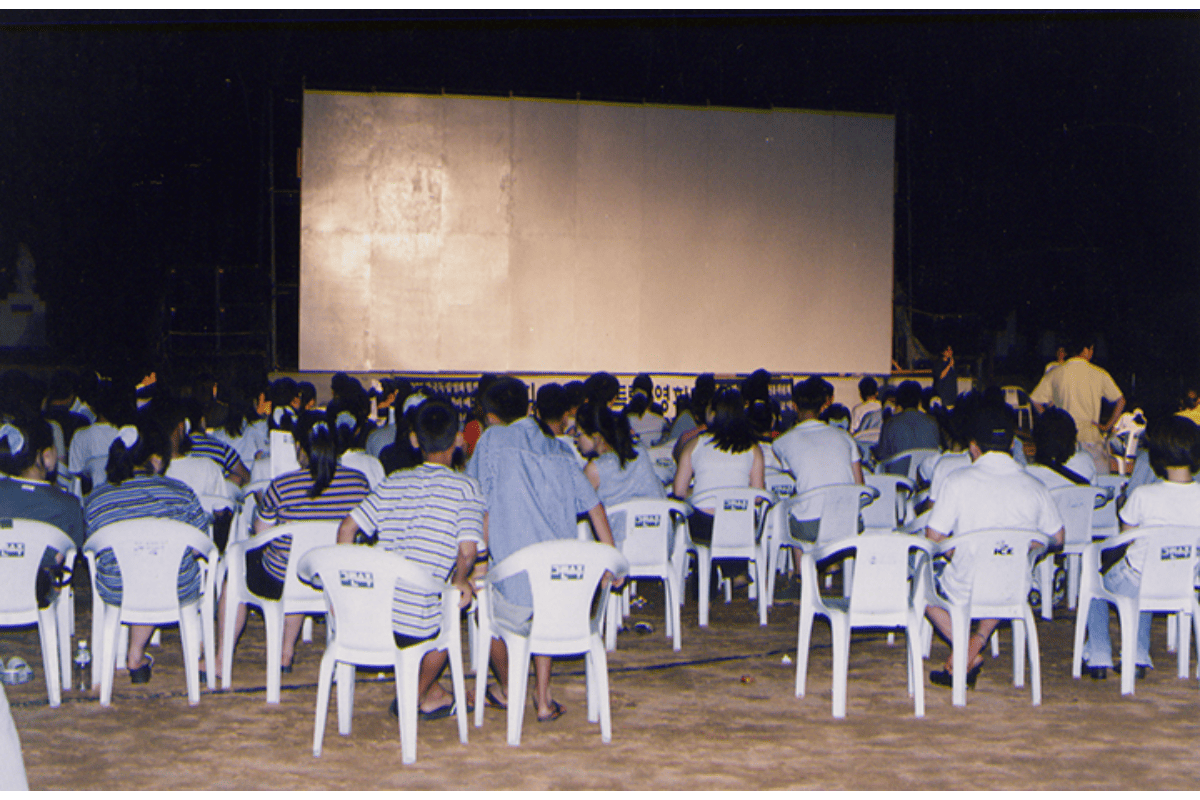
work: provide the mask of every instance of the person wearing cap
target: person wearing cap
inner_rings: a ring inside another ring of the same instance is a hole
[[[1061,408],[1069,413],[1076,423],[1079,446],[1093,458],[1098,475],[1110,474],[1110,458],[1105,442],[1105,437],[1119,418],[1125,406],[1125,397],[1108,372],[1090,362],[1094,355],[1094,344],[1088,339],[1078,349],[1076,355],[1054,369],[1047,372],[1030,395],[1030,400],[1039,414],[1050,406]],[[1112,413],[1106,422],[1101,423],[1102,400],[1115,404]]]
[[[1046,486],[1016,463],[1010,453],[1015,431],[1015,416],[1010,408],[992,404],[978,407],[969,428],[969,451],[972,463],[947,475],[927,521],[926,538],[938,543],[954,535],[993,528],[1035,530],[1053,536],[1055,545],[1061,545],[1064,537],[1063,522]],[[955,554],[937,580],[938,593],[950,600],[958,601],[969,597],[974,568],[965,551]],[[981,619],[969,641],[967,655],[967,682],[972,688],[983,663],[980,653],[999,620]],[[953,644],[950,613],[937,605],[925,608],[927,617],[947,642]],[[936,685],[951,686],[951,660],[948,656],[945,668],[931,672],[930,681]]]

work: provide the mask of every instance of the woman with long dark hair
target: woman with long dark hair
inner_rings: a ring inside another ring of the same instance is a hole
[[[577,410],[575,442],[579,452],[589,458],[584,471],[605,508],[629,500],[643,498],[663,499],[666,494],[662,483],[655,472],[653,462],[647,449],[635,445],[630,423],[624,412],[614,413],[608,407],[588,400]],[[615,543],[620,548],[625,537],[623,512],[608,516]]]
[[[370,488],[366,477],[360,471],[338,465],[338,447],[335,431],[323,412],[307,412],[298,419],[295,429],[296,453],[301,469],[278,475],[264,492],[255,523],[255,533],[262,533],[279,524],[306,521],[340,521],[369,494]],[[246,581],[251,593],[261,597],[278,600],[282,595],[291,545],[291,536],[280,536],[264,546],[246,551]],[[303,622],[304,614],[288,614],[285,618],[283,646],[281,657],[283,671],[290,674],[294,650]],[[239,607],[236,619],[235,644],[245,625],[246,611],[244,604]],[[223,620],[225,597],[223,592],[218,620]],[[217,653],[217,663],[221,663],[221,653]],[[218,635],[218,648],[223,638]]]
[[[764,457],[758,441],[759,437],[748,419],[741,393],[737,389],[729,388],[717,392],[708,407],[707,430],[686,444],[679,454],[672,495],[681,500],[716,488],[755,488],[765,490]],[[689,518],[690,536],[695,541],[711,543],[714,508],[697,508]]]

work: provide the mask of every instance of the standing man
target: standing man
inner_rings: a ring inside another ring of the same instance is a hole
[[[1104,475],[1110,472],[1110,460],[1104,439],[1125,408],[1125,398],[1108,372],[1090,363],[1094,353],[1094,340],[1087,339],[1074,356],[1045,374],[1029,397],[1040,415],[1048,405],[1061,408],[1069,413],[1076,423],[1079,446],[1091,456],[1096,464],[1097,474]],[[1116,404],[1108,420],[1101,425],[1102,400]]]
[[[943,350],[941,355],[934,368],[933,375],[934,395],[939,398],[943,407],[950,408],[954,405],[957,395],[957,376],[952,346],[947,344]]]

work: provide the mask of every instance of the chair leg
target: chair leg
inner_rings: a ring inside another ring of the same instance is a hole
[[[180,608],[179,630],[189,705],[198,705],[200,700],[199,671],[199,656],[203,643],[202,622],[200,618],[200,603]]]
[[[100,706],[105,707],[110,707],[114,680],[116,642],[121,629],[120,614],[120,608],[104,606],[105,610],[103,617],[102,644],[100,650],[101,672],[100,685]]]
[[[530,656],[528,640],[522,637],[512,636],[504,636],[508,653],[508,697],[507,720],[507,743],[511,746],[519,746],[528,691]]]
[[[485,589],[478,594],[476,599],[475,642],[474,646],[475,696],[474,724],[477,728],[482,727],[483,722],[491,642],[492,637],[488,602]]]
[[[848,662],[850,642],[849,616],[842,614],[834,614],[830,619],[832,631],[833,668],[832,681],[832,717],[840,719],[844,718],[846,714],[848,671]]]
[[[1178,615],[1174,614],[1167,614],[1167,652],[1176,652],[1177,648],[1178,619]]]
[[[60,666],[60,644],[58,632],[57,609],[52,606],[38,611],[38,629],[42,655],[42,662],[50,708],[58,708],[61,704],[62,688]]]
[[[281,657],[284,621],[282,604],[275,602],[265,602],[261,605],[266,629],[266,703],[271,704],[279,704],[281,691]]]
[[[58,637],[58,662],[60,670],[60,690],[72,689],[72,662],[71,641],[74,625],[74,615],[73,596],[69,586],[64,588],[59,597],[55,608],[56,622]]]
[[[1053,583],[1054,561],[1052,556],[1047,556],[1038,563],[1037,567],[1041,598],[1041,618],[1048,621],[1053,619]]]
[[[843,581],[842,594],[843,598],[850,598],[852,592],[855,560],[853,557],[848,557],[842,561],[842,577]]]
[[[621,615],[621,605],[619,593],[610,591],[606,600],[607,604],[606,615],[604,621],[604,628],[605,646],[607,650],[612,651],[616,649],[618,628]]]
[[[461,637],[456,630],[449,640],[447,649],[450,669],[460,743],[464,744],[468,743],[468,716],[466,698]]]
[[[1033,627],[1032,621],[1014,619],[1010,622],[1012,626],[1013,654],[1013,687],[1020,687],[1024,686],[1025,670],[1025,655],[1027,638],[1030,634],[1029,629]]]
[[[233,655],[235,640],[236,617],[238,610],[239,603],[233,591],[228,588],[234,585],[232,581],[234,577],[232,568],[229,573],[231,582],[227,585],[228,595],[226,599],[225,611],[222,621],[222,638],[221,683],[222,689],[228,691],[231,687],[231,679]]]
[[[338,662],[335,670],[337,689],[339,734],[348,737],[352,731],[352,721],[355,690],[355,665],[344,662]]]
[[[324,733],[326,726],[333,673],[336,663],[335,657],[332,650],[327,650],[322,658],[319,669],[318,684],[314,725],[313,752],[314,757],[319,757],[322,753]]]
[[[302,626],[301,637],[302,641],[306,643],[311,643],[313,640],[314,621],[312,616],[305,616]]]
[[[921,626],[920,619],[911,619],[905,633],[908,658],[908,670],[909,692],[914,699],[914,716],[922,719],[925,715],[924,678],[924,665],[921,651],[920,630]]]
[[[951,611],[952,623],[952,696],[953,705],[963,707],[966,703],[966,693],[967,651],[969,647],[970,625],[970,618],[965,609],[959,610]]]
[[[795,697],[805,697],[808,660],[814,616],[811,609],[802,607],[800,613],[799,629],[797,644],[795,690]]]
[[[610,693],[607,669],[606,655],[603,649],[594,641],[588,657],[590,675],[588,680],[596,686],[593,691],[598,709],[602,743],[610,743],[612,738]]]
[[[1136,671],[1133,664],[1136,660],[1136,649],[1137,627],[1139,623],[1139,610],[1135,604],[1127,602],[1117,602],[1122,645],[1121,654],[1121,661],[1123,665],[1121,676],[1121,695],[1134,695]]]
[[[1031,689],[1032,695],[1032,705],[1041,706],[1041,690],[1040,649],[1037,629],[1030,613],[1025,626],[1025,632],[1028,639],[1028,649]]]
[[[416,759],[416,742],[418,709],[420,700],[418,696],[418,681],[421,657],[424,652],[419,648],[412,648],[413,652],[401,654],[397,660],[395,675],[402,757],[402,764],[413,764]]]
[[[673,650],[677,652],[681,650],[681,610],[680,605],[676,600],[682,591],[682,586],[676,584],[672,576],[664,579],[664,591],[666,606],[666,615],[671,631]]]
[[[1086,632],[1088,613],[1092,599],[1089,593],[1081,593],[1077,601],[1072,660],[1072,678],[1080,679],[1082,672],[1082,659],[1083,645]]]
[[[709,622],[709,605],[710,583],[712,565],[707,548],[697,547],[698,587],[698,627],[707,627]]]
[[[994,630],[989,638],[992,658],[998,658],[1000,654],[1000,646],[998,630]]]
[[[1080,584],[1080,577],[1082,558],[1079,554],[1067,554],[1064,559],[1065,564],[1067,568],[1067,592],[1068,608],[1074,610],[1078,607]]]
[[[1190,653],[1191,615],[1182,613],[1175,615],[1177,626],[1177,677],[1185,680],[1188,676],[1189,657]]]

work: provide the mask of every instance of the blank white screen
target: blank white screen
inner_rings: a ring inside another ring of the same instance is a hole
[[[763,367],[778,373],[887,373],[891,362],[894,118],[778,110],[769,112],[408,95],[307,92],[304,97],[300,313],[300,369],[422,371],[734,373]]]

